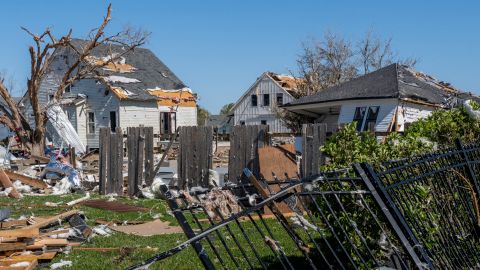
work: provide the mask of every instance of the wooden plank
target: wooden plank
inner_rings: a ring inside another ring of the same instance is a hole
[[[79,213],[79,210],[72,210],[65,212],[43,220],[29,226],[26,228],[40,228],[45,227],[49,225],[57,222],[71,216]],[[0,233],[2,232],[1,230]]]
[[[26,248],[27,244],[22,242],[6,243],[2,243],[4,242],[0,243],[0,251],[9,251],[22,250]]]
[[[0,168],[0,181],[1,185],[5,188],[10,188],[11,190],[8,196],[14,198],[20,198],[21,196],[13,185],[10,179],[2,168]]]
[[[0,238],[11,238],[15,237],[32,238],[39,236],[39,228],[37,227],[28,226],[28,227],[20,229],[8,230],[0,230]]]
[[[110,129],[108,129],[108,135],[107,133],[108,140],[107,144],[108,148],[107,165],[107,178],[105,190],[106,190],[106,194],[111,194],[113,191],[113,184],[116,180],[117,173],[116,175],[115,171],[116,167],[115,150],[116,142],[116,138],[115,134],[112,134]]]
[[[283,145],[280,147],[272,147],[268,146],[260,148],[258,148],[258,154],[260,169],[260,174],[262,178],[269,181],[276,180],[283,180],[287,179],[286,174],[291,178],[297,176],[297,166],[295,158],[295,147],[292,143],[287,145]]]
[[[23,226],[27,226],[27,220],[12,220],[10,221],[6,221],[0,222],[0,228],[3,229],[7,229],[12,227]]]
[[[107,144],[108,128],[100,128],[99,141],[99,194],[104,195],[106,194],[107,170],[107,166],[108,148]]]
[[[24,184],[31,186],[35,188],[45,189],[49,186],[43,181],[42,180],[23,175],[9,170],[4,170],[7,176],[12,180],[17,180]]]
[[[154,166],[153,145],[153,127],[146,127],[144,128],[145,138],[145,182],[147,186],[150,186],[153,182],[155,175],[154,170]]]
[[[135,139],[135,128],[131,127],[130,126],[127,130],[127,140],[128,162],[128,195],[132,197],[135,193],[135,176],[136,178],[135,165],[136,158],[135,149],[136,142]]]
[[[123,159],[124,155],[123,138],[123,133],[121,128],[117,126],[116,131],[117,141],[115,154],[117,163],[116,166],[116,181],[114,184],[114,192],[118,195],[123,195]]]
[[[142,185],[144,181],[144,160],[145,140],[145,129],[144,127],[140,127],[139,129],[138,127],[138,143],[137,154],[136,175],[137,173],[136,182],[136,187],[135,194],[138,194],[140,191],[138,187]]]

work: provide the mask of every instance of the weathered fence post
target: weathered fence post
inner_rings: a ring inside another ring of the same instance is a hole
[[[116,193],[119,195],[123,195],[123,136],[120,128],[117,128],[115,133],[111,133],[110,128],[101,128],[99,138],[99,193],[103,195],[111,193]]]
[[[243,169],[248,168],[256,177],[260,178],[260,171],[258,155],[258,148],[269,145],[268,138],[268,126],[264,125],[243,125],[239,126],[234,126],[233,130],[230,136],[230,149],[228,171],[229,180],[236,183],[242,177]]]
[[[320,148],[325,142],[327,137],[327,124],[322,123],[320,124],[303,124],[302,129],[302,156],[301,169],[302,177],[307,177],[318,174],[320,171],[320,166],[325,165],[325,156],[321,153]]]
[[[151,185],[155,176],[154,168],[153,149],[154,145],[153,140],[153,127],[146,127],[145,129],[144,127],[145,145],[145,182],[147,186]]]
[[[209,171],[212,167],[213,127],[203,127],[189,126],[187,127],[179,127],[179,137],[180,149],[177,164],[178,171],[179,187],[192,187],[196,186],[209,187]]]

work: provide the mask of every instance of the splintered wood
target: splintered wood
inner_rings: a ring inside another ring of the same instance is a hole
[[[0,270],[5,269],[35,269],[40,261],[51,261],[55,256],[57,251],[69,246],[75,246],[81,244],[78,242],[70,242],[66,239],[60,238],[52,238],[52,236],[58,236],[62,234],[68,234],[70,231],[65,229],[43,232],[45,227],[49,227],[54,224],[62,220],[78,214],[78,210],[74,210],[62,213],[55,216],[43,218],[39,217],[21,221],[13,221],[10,223],[23,227],[16,229],[3,229],[11,226],[3,226],[11,221],[3,222],[0,231]]]
[[[241,207],[238,203],[236,196],[229,190],[223,190],[219,188],[214,188],[206,194],[203,198],[196,199],[191,196],[188,192],[184,192],[185,199],[191,204],[201,204],[204,208],[208,215],[214,220],[221,219],[219,220],[225,219],[241,211]]]

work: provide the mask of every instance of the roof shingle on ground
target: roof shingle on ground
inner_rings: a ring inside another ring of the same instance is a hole
[[[112,87],[119,87],[128,92],[128,99],[139,100],[157,100],[158,98],[149,94],[146,89],[161,89],[172,90],[185,88],[186,86],[169,68],[148,49],[142,48],[135,48],[134,50],[127,53],[118,61],[116,61],[116,65],[110,64],[100,70],[102,75],[108,80]],[[93,50],[90,61],[103,61],[112,55],[122,54],[126,51],[124,47],[117,45],[110,45],[102,44]],[[83,48],[88,42],[80,39],[73,39],[72,44],[78,49]],[[74,53],[72,49],[68,49],[55,52],[59,55]]]
[[[298,105],[357,99],[390,98],[398,98],[414,100],[436,105],[446,105],[449,101],[450,97],[455,96],[459,97],[472,96],[470,93],[463,92],[449,85],[430,76],[414,70],[406,66],[398,64],[392,64],[378,70],[324,90],[309,96],[304,96],[285,105],[285,107]]]

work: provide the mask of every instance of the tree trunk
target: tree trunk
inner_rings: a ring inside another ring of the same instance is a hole
[[[43,135],[43,134],[40,136],[33,136],[32,141],[31,149],[31,153],[32,155],[43,156],[45,155],[45,139]]]

